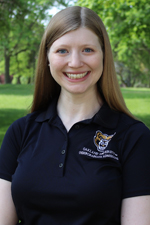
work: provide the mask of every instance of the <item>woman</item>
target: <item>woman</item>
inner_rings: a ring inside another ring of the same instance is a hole
[[[0,152],[0,224],[15,225],[19,219],[22,224],[31,225],[35,224],[41,225],[46,224],[81,225],[85,224],[100,225],[150,225],[150,219],[150,150],[150,131],[140,122],[135,119],[126,107],[117,82],[110,44],[104,25],[98,16],[88,8],[74,6],[61,11],[52,18],[46,30],[41,43],[37,68],[34,99],[30,114],[14,122],[7,131]]]

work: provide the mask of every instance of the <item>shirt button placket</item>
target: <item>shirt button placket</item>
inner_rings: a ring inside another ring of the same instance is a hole
[[[63,167],[63,163],[60,163],[59,166],[59,168],[62,168]]]
[[[64,155],[66,151],[64,149],[63,151],[62,149],[61,154]],[[60,163],[59,166],[59,168],[62,168],[63,167],[63,163]]]
[[[66,151],[64,149],[63,151],[62,149],[61,154],[64,155]]]
[[[68,141],[67,136],[66,139],[65,139],[61,149],[60,148],[59,156],[58,169],[58,173],[60,177],[64,176],[65,162],[66,155],[67,151],[67,147]]]

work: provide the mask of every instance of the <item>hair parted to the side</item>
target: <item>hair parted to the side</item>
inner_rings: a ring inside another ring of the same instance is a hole
[[[44,109],[49,105],[52,99],[60,93],[60,87],[53,78],[50,72],[48,64],[49,64],[47,55],[50,48],[53,42],[68,32],[75,30],[81,27],[85,27],[89,29],[93,32],[99,37],[99,41],[103,51],[104,58],[103,63],[104,61],[103,73],[100,79],[97,84],[98,88],[100,94],[112,109],[125,113],[131,117],[133,117],[127,108],[122,95],[118,82],[115,70],[113,57],[110,43],[108,35],[104,25],[102,21],[98,15],[93,11],[87,8],[78,6],[73,6],[62,10],[55,15],[50,21],[46,29],[41,42],[36,72],[35,89],[31,112]]]

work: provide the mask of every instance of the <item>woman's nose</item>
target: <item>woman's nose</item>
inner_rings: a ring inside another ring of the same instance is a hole
[[[72,52],[74,53],[71,53],[69,58],[68,65],[70,67],[79,68],[77,67],[82,67],[83,63],[82,56],[81,57],[80,53],[76,52]]]

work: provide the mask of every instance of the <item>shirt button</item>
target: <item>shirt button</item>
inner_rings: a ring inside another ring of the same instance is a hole
[[[63,150],[62,149],[61,154],[65,154],[65,150]]]
[[[62,168],[63,167],[63,163],[60,163],[59,166],[59,168]]]
[[[76,126],[75,124],[75,129],[79,129],[80,127],[80,125],[78,123]]]

